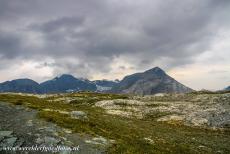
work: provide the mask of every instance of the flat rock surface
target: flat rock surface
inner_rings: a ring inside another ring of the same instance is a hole
[[[119,99],[109,100],[105,100],[97,102],[94,106],[100,107],[106,110],[108,114],[117,115],[124,117],[133,118],[143,119],[149,115],[156,115],[157,113],[161,113],[157,121],[179,121],[183,122],[186,126],[196,126],[210,128],[223,128],[230,129],[230,93],[227,94],[216,94],[210,95],[206,94],[190,96],[186,95],[182,95],[164,96],[153,96],[141,97],[128,100]]]
[[[52,123],[41,120],[36,117],[37,111],[25,108],[21,106],[14,106],[10,104],[4,102],[0,102],[0,149],[7,146],[12,147],[16,147],[16,146],[20,147],[41,146],[52,146],[79,147],[79,151],[71,152],[72,153],[88,153],[86,154],[94,153],[92,154],[99,153],[103,153],[105,147],[87,143],[86,141],[90,140],[90,137],[85,137],[81,135],[73,133]],[[1,154],[10,154],[16,152],[10,151],[0,151]],[[27,152],[28,153],[43,153],[41,152],[36,152]],[[17,154],[23,153],[27,153],[25,152],[21,152],[17,151]],[[66,151],[62,151],[61,153],[69,153]],[[51,153],[49,152],[42,152],[45,153]]]

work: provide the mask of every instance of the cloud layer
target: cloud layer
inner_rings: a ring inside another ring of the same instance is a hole
[[[223,33],[228,32],[230,17],[228,11],[230,8],[230,1],[226,0],[189,0],[185,1],[181,0],[157,0],[153,1],[149,0],[136,1],[126,0],[49,0],[0,0],[0,54],[1,62],[0,72],[3,73],[24,66],[19,64],[32,64],[34,71],[20,72],[16,75],[6,74],[2,79],[20,77],[27,75],[32,77],[40,81],[49,76],[53,76],[63,73],[70,73],[82,77],[88,77],[92,79],[107,77],[111,79],[120,78],[126,74],[142,70],[153,67],[157,65],[169,71],[189,67],[193,67],[209,58],[198,59],[202,54],[209,53],[211,58],[218,52],[229,56],[228,51],[220,51],[212,46],[219,43]],[[39,71],[44,75],[37,75]],[[219,63],[216,59],[213,64]],[[226,41],[229,37],[226,38],[221,41]]]

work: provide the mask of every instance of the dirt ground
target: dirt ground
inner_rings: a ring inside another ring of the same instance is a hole
[[[52,123],[41,120],[36,117],[37,111],[25,108],[21,106],[15,106],[1,101],[0,106],[0,151],[2,147],[6,147],[10,146],[15,147],[19,147],[42,146],[60,146],[73,147],[77,147],[78,150],[70,152],[71,151],[60,151],[56,153],[94,153],[92,154],[99,153],[103,153],[105,147],[88,144],[84,141],[91,137],[84,136],[77,134],[73,133],[69,130],[61,128]],[[19,151],[15,152],[2,150],[0,153],[4,154],[19,153],[49,153],[51,152],[31,151],[32,152]]]

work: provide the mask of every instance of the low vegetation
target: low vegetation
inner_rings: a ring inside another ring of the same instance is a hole
[[[186,126],[177,121],[173,121],[166,123],[157,121],[158,118],[168,115],[168,112],[150,112],[140,119],[136,118],[132,118],[116,115],[108,114],[105,108],[94,105],[100,101],[125,99],[126,100],[130,99],[141,100],[145,102],[147,107],[157,107],[161,105],[155,102],[179,101],[194,100],[196,94],[180,95],[171,95],[159,97],[153,97],[145,98],[122,95],[106,94],[83,92],[81,93],[61,94],[42,96],[33,96],[14,94],[0,94],[0,101],[5,102],[9,102],[15,105],[21,105],[38,110],[38,117],[57,124],[60,126],[70,129],[74,132],[94,136],[101,136],[112,142],[107,149],[107,153],[124,153],[128,154],[143,153],[193,153],[230,153],[230,134],[228,129],[224,130],[215,130],[204,128],[197,128]],[[72,118],[70,114],[73,111],[82,111],[87,114],[87,119],[78,119]],[[116,102],[115,105],[122,108],[136,107],[136,104],[132,105],[120,102]],[[163,107],[167,107],[167,104],[162,104]]]

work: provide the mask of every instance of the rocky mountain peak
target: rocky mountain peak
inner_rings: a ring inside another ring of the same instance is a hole
[[[158,67],[153,68],[141,73],[137,73],[130,75],[126,76],[124,79],[111,89],[112,92],[119,93],[129,93],[134,94],[149,95],[159,93],[184,93],[192,91],[193,90],[189,88],[180,83],[165,73],[165,71]]]
[[[67,80],[72,79],[76,79],[73,75],[67,74],[63,74],[58,78],[61,79],[69,79]]]
[[[143,73],[148,74],[153,74],[164,75],[167,74],[163,71],[165,70],[163,70],[159,67],[155,67],[153,68],[148,70]]]

